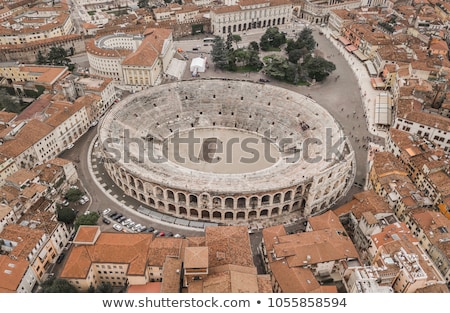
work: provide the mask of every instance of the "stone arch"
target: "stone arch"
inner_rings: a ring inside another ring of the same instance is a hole
[[[165,210],[165,206],[164,202],[160,201],[158,201],[158,210],[164,211]]]
[[[276,207],[272,209],[271,212],[271,216],[275,216],[280,214],[279,209],[279,207]]]
[[[138,198],[136,191],[134,189],[130,189],[131,195],[132,197],[137,198]]]
[[[190,209],[190,216],[193,217],[197,218],[198,216],[198,211],[195,209]]]
[[[225,212],[224,218],[227,220],[233,220],[234,217],[233,212]]]
[[[171,201],[175,201],[175,195],[173,191],[169,189],[167,191],[166,189],[167,199]]]
[[[176,213],[176,207],[172,204],[168,204],[168,211],[174,213]]]
[[[263,205],[266,204],[270,204],[270,195],[264,195],[261,199],[261,201]]]
[[[260,217],[267,217],[269,212],[268,213],[268,209],[264,209],[260,211]]]
[[[292,196],[292,191],[288,190],[290,191],[288,191],[284,194],[284,198],[283,202],[286,202],[291,200]]]
[[[245,208],[246,206],[246,198],[244,197],[239,197],[237,200],[237,207],[240,208]]]
[[[149,205],[155,206],[155,202],[153,198],[149,197],[148,197],[147,201]]]
[[[187,215],[187,211],[185,207],[179,207],[179,214],[182,215],[186,216]]]
[[[164,195],[163,189],[159,187],[155,187],[155,194],[158,198],[163,199]]]
[[[202,210],[201,213],[201,218],[204,219],[210,219],[210,215],[209,211],[205,210]]]
[[[225,207],[228,208],[233,208],[234,206],[234,199],[230,197],[227,197],[225,200]]]
[[[221,219],[222,217],[222,216],[221,212],[217,211],[214,211],[213,214],[213,219]]]
[[[135,181],[133,176],[129,175],[128,177],[129,185],[133,187],[135,187]]]
[[[196,195],[189,195],[189,205],[192,206],[197,207],[198,205],[198,199]]]
[[[251,210],[253,211],[249,211],[248,215],[248,219],[253,219],[257,218],[257,211],[255,210]]]
[[[143,202],[146,202],[145,196],[141,193],[139,193],[139,200]]]
[[[258,197],[256,196],[252,196],[249,201],[249,206],[253,209],[255,209],[258,205]]]
[[[286,213],[289,212],[289,205],[284,205],[282,209],[282,213]]]
[[[186,203],[186,195],[184,193],[178,192],[180,193],[177,193],[178,198],[178,202],[181,203]]]
[[[237,212],[236,217],[237,220],[245,220],[245,212],[239,211],[241,212]]]
[[[281,201],[281,193],[276,193],[273,197],[273,203],[280,203]]]
[[[220,208],[222,205],[222,199],[219,197],[214,197],[212,201],[214,209],[215,208]]]

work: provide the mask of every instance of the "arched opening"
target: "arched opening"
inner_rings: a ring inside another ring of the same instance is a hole
[[[141,180],[137,180],[137,188],[142,191],[144,190],[144,188],[143,184]]]
[[[239,199],[238,197],[237,204],[238,208],[245,208],[246,206],[246,198],[244,197],[240,197]]]
[[[254,209],[252,212],[251,210],[248,214],[248,219],[255,219],[257,217],[257,213]]]
[[[238,212],[236,216],[236,219],[241,220],[245,220],[245,212]]]
[[[173,191],[171,190],[166,190],[167,195],[167,199],[171,201],[175,201],[175,196]]]
[[[137,198],[137,194],[135,190],[134,189],[130,189],[131,191],[131,196],[135,198]]]
[[[263,209],[262,211],[261,209],[260,216],[261,217],[267,217],[268,215],[268,210],[267,209]]]
[[[139,193],[139,200],[143,202],[146,202],[145,196],[141,193]]]
[[[274,216],[279,215],[279,209],[280,208],[277,207],[273,208],[271,212],[271,216]]]
[[[234,206],[234,199],[229,197],[225,199],[225,207],[229,208],[233,208]]]
[[[196,207],[198,203],[197,200],[197,196],[193,195],[190,195],[189,198],[189,202],[190,206]]]
[[[233,213],[231,212],[226,212],[225,215],[225,219],[228,220],[233,220]]]
[[[165,206],[163,202],[162,201],[158,201],[158,210],[163,211],[165,210]]]
[[[258,206],[258,197],[254,196],[252,198],[251,196],[249,203],[251,208],[254,209]]]
[[[172,204],[168,204],[168,211],[172,213],[176,213],[176,207]]]
[[[263,199],[261,200],[263,205],[271,203],[270,202],[270,195],[265,195],[261,198]]]
[[[290,201],[292,196],[292,191],[287,191],[284,196],[284,202]]]
[[[176,194],[178,195],[178,202],[181,203],[186,203],[186,198],[185,194],[181,193]]]
[[[153,198],[149,197],[148,200],[148,204],[154,207],[155,203],[155,202]]]
[[[197,218],[198,216],[198,211],[195,209],[190,209],[190,216],[193,217]]]
[[[135,187],[135,182],[133,177],[132,176],[128,176],[129,181],[129,185],[133,187]]]
[[[164,194],[163,195],[163,191],[160,187],[156,187],[155,190],[156,196],[161,199],[163,198]]]
[[[187,215],[187,211],[185,207],[179,207],[179,214],[182,215],[186,216]]]
[[[280,203],[281,199],[281,195],[282,194],[279,193],[275,194],[273,199],[273,203]]]
[[[282,213],[286,213],[289,212],[289,205],[285,205],[284,207],[283,205],[282,212]]]
[[[213,214],[213,219],[221,219],[221,213],[217,211],[214,211]]]
[[[204,209],[201,213],[201,218],[204,219],[208,219],[210,218],[210,214],[209,211],[205,210]]]
[[[222,204],[221,203],[221,198],[219,197],[214,197],[213,200],[213,207],[216,208],[220,208]]]

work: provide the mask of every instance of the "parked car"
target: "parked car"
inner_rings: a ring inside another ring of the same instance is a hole
[[[120,223],[121,223],[127,219],[127,217],[125,216],[123,216],[116,221]]]
[[[124,227],[125,226],[133,221],[129,218],[128,219],[122,220],[121,223]]]
[[[102,219],[103,223],[104,223],[108,225],[112,222],[108,219],[106,218],[104,218]]]
[[[69,201],[68,200],[64,200],[62,203],[63,206],[67,207],[69,205]]]
[[[112,209],[108,208],[103,211],[103,215],[107,216],[105,215],[107,215],[112,211],[110,210]]]
[[[113,227],[116,231],[122,231],[123,229],[123,227],[122,226],[118,224],[114,224]]]
[[[152,227],[148,227],[145,232],[149,233],[153,233],[154,232],[154,228]]]
[[[172,232],[168,232],[164,235],[167,237],[173,237],[174,236]]]
[[[74,147],[74,144],[69,144],[67,147],[67,149],[70,149]]]
[[[162,231],[160,232],[159,232],[157,236],[160,237],[164,237],[165,235],[166,234]]]
[[[57,259],[56,263],[60,264],[63,260],[65,256],[65,253],[64,252],[60,254]]]

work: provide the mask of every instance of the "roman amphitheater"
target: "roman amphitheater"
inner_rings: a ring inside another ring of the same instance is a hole
[[[304,217],[325,211],[348,191],[354,181],[355,161],[354,153],[341,128],[331,115],[313,100],[300,94],[271,85],[241,81],[212,79],[177,82],[154,87],[132,95],[116,105],[105,117],[99,130],[99,134],[106,170],[116,184],[127,194],[142,202],[143,206],[174,217],[197,221],[205,221],[229,225],[239,225],[276,218]]]

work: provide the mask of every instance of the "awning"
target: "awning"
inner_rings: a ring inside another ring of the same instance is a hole
[[[356,49],[358,48],[353,45],[347,45],[345,48],[347,51],[352,52],[356,50],[358,50]]]
[[[363,53],[358,50],[354,50],[356,51],[353,51],[353,54],[357,56],[359,60],[360,59],[361,61],[365,61],[368,60],[368,56],[367,58]]]
[[[385,84],[381,78],[379,77],[375,77],[377,78],[371,78],[371,82],[372,86],[374,89],[385,88],[386,85]]]
[[[339,39],[339,41],[345,45],[349,45],[351,42],[349,40],[342,36],[340,36]]]
[[[373,61],[368,60],[364,62],[365,65],[371,77],[372,76],[377,76],[377,71],[373,63],[371,62]]]

